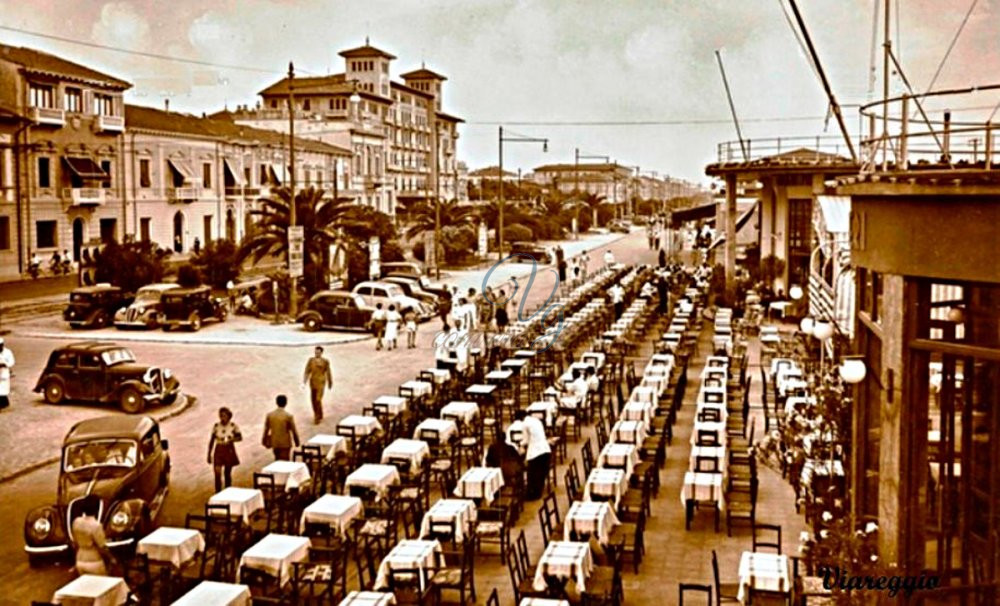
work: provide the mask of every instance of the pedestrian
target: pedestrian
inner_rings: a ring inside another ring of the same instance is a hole
[[[502,333],[509,324],[509,318],[507,308],[508,300],[504,289],[499,290],[499,296],[495,303],[495,321],[497,326],[497,330]]]
[[[589,268],[590,258],[589,251],[584,251],[582,257],[582,261],[581,266],[583,279],[586,280],[587,278]]]
[[[488,331],[493,321],[493,304],[496,299],[491,286],[487,286],[484,290],[483,295],[479,298],[478,303],[479,324],[483,327],[484,332]]]
[[[610,267],[615,262],[615,258],[611,250],[609,248],[604,255],[604,262],[606,267]]]
[[[195,237],[193,244],[193,253],[196,255],[200,254],[201,248],[201,243],[199,238]]]
[[[661,273],[657,281],[658,305],[658,313],[661,315],[666,315],[668,307],[668,278]]]
[[[560,284],[566,282],[566,272],[567,266],[562,247],[556,247],[556,256],[558,275]]]
[[[323,411],[322,402],[325,389],[332,388],[332,375],[330,363],[323,355],[324,348],[317,345],[314,349],[314,356],[308,360],[304,370],[303,383],[309,385],[311,402],[314,415],[314,424],[319,424],[323,418]]]
[[[525,454],[527,473],[527,479],[525,489],[525,499],[530,502],[541,498],[549,471],[551,455],[551,449],[546,438],[544,425],[538,418],[529,415],[523,410],[516,410],[514,414],[515,421],[508,430],[509,434],[514,433],[519,428],[521,432],[521,441]]]
[[[615,319],[617,320],[623,312],[624,306],[624,290],[619,283],[615,283],[607,290],[614,307]]]
[[[582,271],[581,267],[582,261],[579,257],[574,260],[572,272],[573,272],[573,283],[575,286],[582,283]]]
[[[378,302],[368,324],[368,328],[376,338],[376,351],[383,349],[383,339],[386,323],[386,313],[383,309],[383,303]]]
[[[115,559],[108,547],[103,525],[98,518],[102,508],[101,498],[94,494],[87,494],[74,503],[74,508],[80,515],[73,520],[71,526],[72,539],[76,549],[75,558],[75,567],[77,574],[107,576],[109,568],[116,567]]]
[[[387,349],[392,350],[397,348],[397,342],[400,324],[403,318],[396,309],[395,304],[390,304],[387,311],[386,316],[385,340]]]
[[[666,262],[666,251],[661,247],[658,254],[658,264],[661,269],[665,268],[667,263]]]
[[[479,315],[477,307],[477,298],[475,289],[470,287],[467,294],[467,312],[469,320],[468,329],[471,330],[478,328],[479,320]]]
[[[218,412],[220,421],[213,425],[212,431],[208,448],[208,462],[213,465],[215,482],[215,491],[218,492],[232,485],[232,468],[240,464],[235,447],[235,442],[243,441],[239,427],[232,421],[233,413],[228,407],[221,407]]]
[[[299,438],[293,416],[285,410],[287,403],[287,395],[279,394],[276,398],[276,409],[267,414],[262,442],[263,446],[272,450],[276,460],[290,460],[290,448],[299,446]]]
[[[0,336],[0,411],[5,410],[10,404],[9,400],[11,388],[11,373],[12,369],[15,365],[15,357],[12,351],[8,348],[6,348],[4,339]]]
[[[417,316],[415,310],[409,307],[403,317],[407,338],[407,345],[408,349],[416,348],[417,320]]]
[[[440,319],[442,320],[442,330],[444,333],[448,333],[450,329],[448,318],[452,309],[452,300],[450,291],[448,291],[441,299],[438,311]]]
[[[226,285],[228,301],[229,301],[229,308],[230,313],[236,313],[236,295],[237,295],[235,287],[233,280],[228,280]]]

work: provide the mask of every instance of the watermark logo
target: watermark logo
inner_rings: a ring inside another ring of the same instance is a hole
[[[823,588],[832,591],[886,591],[889,597],[894,598],[901,590],[906,598],[919,591],[936,589],[940,584],[942,580],[936,576],[927,576],[923,574],[919,576],[865,576],[851,575],[845,570],[839,568],[821,567],[817,571],[823,580]]]

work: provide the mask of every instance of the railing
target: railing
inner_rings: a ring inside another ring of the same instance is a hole
[[[992,114],[980,120],[952,120],[952,111],[931,110],[926,107],[929,102],[950,107],[959,107],[961,96],[1000,90],[1000,83],[985,86],[937,91],[919,95],[905,95],[865,105],[860,111],[868,131],[861,143],[861,171],[866,174],[915,170],[991,170],[997,167],[995,137],[1000,125],[991,122]]]
[[[234,186],[225,188],[225,197],[230,198],[238,198],[242,197],[251,198],[258,198],[261,194],[261,188],[253,187],[248,187]]]
[[[737,163],[758,160],[798,150],[805,150],[801,153],[789,158],[788,162],[820,162],[832,160],[830,154],[849,161],[849,149],[841,136],[821,136],[807,137],[799,136],[797,137],[783,137],[759,139],[744,139],[742,143],[738,140],[722,142],[717,145],[717,162],[722,163]],[[744,158],[744,147],[747,151]]]
[[[102,115],[98,115],[97,120],[97,126],[99,130],[117,132],[123,132],[125,128],[125,124],[124,117],[120,116]]]
[[[63,109],[59,108],[55,108],[33,107],[31,111],[31,119],[36,123],[44,124],[61,125],[65,125],[65,113]]]
[[[167,197],[170,202],[188,202],[200,199],[202,191],[201,187],[179,187],[175,188],[167,188]]]
[[[81,188],[63,188],[62,197],[70,201],[72,205],[77,206],[104,205],[106,198],[106,191],[104,188],[86,187]]]

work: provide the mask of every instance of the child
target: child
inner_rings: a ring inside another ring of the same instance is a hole
[[[415,341],[417,329],[416,314],[414,310],[411,308],[406,311],[403,318],[405,323],[405,328],[407,335],[407,347],[412,349],[416,347]]]

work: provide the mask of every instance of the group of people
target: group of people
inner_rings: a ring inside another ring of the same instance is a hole
[[[390,350],[397,349],[401,325],[405,329],[407,340],[407,348],[412,349],[416,347],[417,320],[416,310],[408,308],[401,313],[396,304],[390,303],[387,308],[379,301],[370,319],[368,327],[376,339],[375,349],[378,351],[383,349]]]
[[[571,258],[566,259],[564,251],[561,246],[557,246],[554,250],[555,259],[560,283],[566,282],[568,277],[572,285],[580,284],[586,278],[590,260],[589,252],[585,251],[581,254]]]

